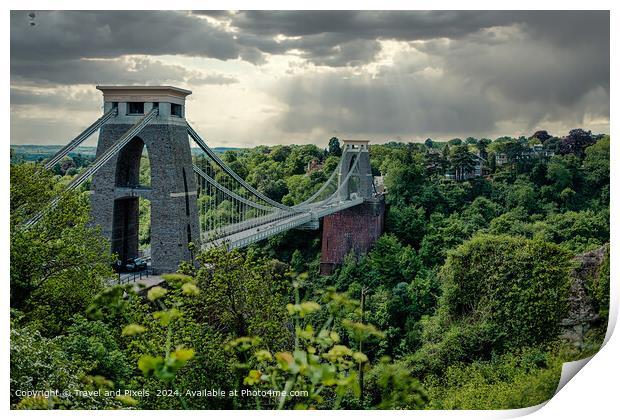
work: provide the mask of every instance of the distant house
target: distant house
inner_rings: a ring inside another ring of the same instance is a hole
[[[529,147],[530,154],[542,154],[544,150],[543,146],[540,144],[535,144]]]
[[[487,165],[487,160],[478,155],[475,155],[476,162],[473,173],[474,174],[469,177],[481,177],[483,174],[483,170],[486,163]]]
[[[534,144],[536,145],[531,145],[523,154],[524,157],[549,157],[554,155],[554,152],[550,150],[545,150],[543,146],[540,144]]]
[[[306,172],[309,173],[322,169],[323,165],[320,163],[319,163],[317,159],[313,158],[308,164],[306,168]]]
[[[484,168],[488,161],[477,154],[474,154],[473,157],[475,161],[475,165],[473,170],[463,170],[456,168],[445,174],[445,178],[461,181],[466,180],[477,177],[482,177],[484,174]]]
[[[554,156],[554,151],[546,149],[540,144],[536,144],[530,146],[519,156],[515,159],[530,158],[539,158],[548,159]],[[501,166],[510,162],[506,153],[496,153],[496,166]]]
[[[373,181],[374,179],[374,184],[377,194],[385,194],[387,191],[384,184],[384,177],[382,176],[374,176]]]
[[[508,163],[508,158],[507,154],[503,153],[499,153],[497,154],[496,155],[496,166],[501,166],[507,163]]]

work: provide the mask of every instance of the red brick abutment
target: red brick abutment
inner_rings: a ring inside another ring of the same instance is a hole
[[[342,264],[346,255],[352,252],[357,256],[367,253],[384,230],[385,202],[383,196],[365,200],[362,204],[323,217],[322,244],[320,271],[320,275],[331,275],[337,266]]]

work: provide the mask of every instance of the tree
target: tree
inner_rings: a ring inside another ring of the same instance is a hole
[[[570,130],[568,136],[561,140],[558,152],[563,155],[569,154],[573,154],[580,158],[583,158],[585,148],[595,143],[590,131],[586,131],[580,128]]]
[[[383,234],[377,241],[368,255],[367,263],[370,270],[367,286],[373,288],[383,285],[387,287],[393,287],[397,284],[403,282],[408,282],[412,280],[421,267],[421,261],[415,250],[408,246],[403,246],[393,234]]]
[[[535,138],[535,139],[539,140],[540,143],[543,144],[548,140],[552,138],[552,136],[545,130],[539,130],[534,133],[531,138]]]
[[[429,176],[444,175],[448,162],[443,158],[442,154],[434,152],[429,152],[425,154],[426,174]]]
[[[474,233],[478,228],[476,225],[468,224],[456,214],[446,217],[439,213],[435,213],[430,216],[430,221],[426,228],[426,233],[421,243],[419,254],[425,266],[431,268],[437,265],[443,264],[448,251],[452,248],[460,244]]]
[[[382,167],[382,171],[385,175],[384,180],[385,186],[390,193],[386,199],[391,203],[409,203],[420,193],[425,182],[423,162],[411,161],[407,164],[403,163],[399,160],[394,159],[390,159],[385,161]]]
[[[495,172],[497,168],[497,158],[495,152],[488,157],[488,167],[491,173],[495,173]]]
[[[62,349],[65,342],[64,337],[45,338],[38,331],[30,327],[17,328],[12,320],[10,335],[10,401],[12,409],[100,409],[121,408],[123,405],[120,400],[112,398],[86,398],[73,395],[51,395],[48,399],[44,396],[19,396],[17,391],[52,390],[73,390],[77,389],[92,392],[110,388],[110,381],[100,377],[87,375],[89,364]]]
[[[418,377],[431,373],[440,374],[452,364],[477,360],[488,360],[492,355],[527,346],[539,345],[553,341],[559,333],[560,322],[568,311],[568,298],[571,282],[572,254],[557,246],[544,241],[504,236],[477,235],[450,253],[440,272],[440,279],[443,289],[436,315],[423,322],[423,344],[419,351],[406,359]]]
[[[576,254],[591,250],[600,246],[609,241],[609,215],[608,211],[603,211],[599,213],[589,210],[579,212],[571,211],[548,216],[545,220],[536,223],[531,227],[534,233],[534,237],[550,242],[558,244]]]
[[[320,183],[318,186],[308,175],[292,175],[286,179],[286,188],[289,192],[283,197],[282,202],[287,205],[293,205],[298,204],[308,198],[314,193],[316,189],[320,188]]]
[[[509,162],[513,164],[522,158],[526,150],[525,145],[517,140],[505,143],[504,148],[506,154]]]
[[[429,408],[435,409],[452,410],[516,409],[535,406],[551,399],[557,389],[560,372],[564,360],[546,349],[533,347],[522,350],[517,350],[493,357],[490,361],[478,361],[470,364],[458,363],[449,367],[440,378],[433,376],[422,383],[429,394]]]
[[[442,149],[442,156],[445,161],[448,161],[450,154],[450,146],[449,144],[445,144],[445,145]]]
[[[49,171],[44,171],[39,165],[22,164],[11,166],[11,307],[28,311],[24,319],[46,325],[45,333],[53,335],[61,332],[72,315],[84,309],[97,292],[103,288],[104,280],[113,276],[108,242],[97,229],[89,227],[90,215],[87,194],[77,191],[66,192],[55,180]],[[56,208],[45,216],[38,224],[28,229],[22,229],[20,225],[49,204],[49,200],[56,195],[63,195]]]
[[[407,206],[403,207],[398,205],[391,207],[387,215],[386,224],[386,230],[395,234],[399,240],[406,244],[410,245],[417,249],[420,245],[422,238],[424,237],[426,224],[426,216],[423,208],[412,206]]]
[[[272,199],[278,201],[282,200],[282,197],[287,194],[288,191],[284,177],[282,166],[275,162],[267,160],[255,166],[251,169],[246,180],[258,190]]]
[[[460,180],[464,179],[466,173],[471,172],[474,170],[476,163],[474,156],[469,150],[467,144],[461,144],[451,148],[450,163],[455,171],[455,176],[456,180]]]
[[[69,156],[65,156],[59,163],[60,166],[59,175],[65,175],[71,169],[76,169],[76,165],[72,158]]]
[[[489,145],[490,143],[491,145],[491,140],[486,138],[481,138],[476,144],[476,148],[478,149],[480,157],[486,160],[488,159],[488,154],[487,149]]]
[[[291,257],[290,265],[292,270],[296,273],[302,273],[304,270],[304,266],[305,266],[302,254],[301,253],[297,248],[293,253]]]
[[[68,329],[68,333],[62,345],[63,349],[74,363],[81,363],[90,366],[89,374],[102,376],[120,386],[128,381],[133,370],[129,365],[126,355],[121,351],[111,328],[100,320],[88,320],[79,314],[72,318],[73,323]]]
[[[260,335],[270,345],[284,346],[287,342],[286,325],[284,325],[286,297],[288,293],[288,280],[285,276],[286,265],[279,262],[261,258],[244,257],[239,250],[228,251],[222,248],[213,248],[197,256],[200,267],[194,275],[198,288],[209,292],[197,296],[196,305],[210,309],[203,314],[203,321],[220,331],[226,332],[235,336]]]
[[[585,157],[583,163],[583,169],[587,180],[593,189],[599,189],[604,186],[609,184],[610,174],[610,136],[605,136],[593,145],[589,146],[585,149]]]
[[[429,149],[433,148],[433,146],[434,144],[432,139],[428,138],[427,138],[424,143],[425,147]]]
[[[507,348],[540,343],[553,339],[559,330],[559,322],[568,309],[568,294],[570,286],[571,254],[550,243],[503,236],[480,235],[463,244],[449,255],[446,263],[440,273],[444,286],[440,310],[456,318],[472,318],[471,322],[487,322],[494,325],[494,348]]]
[[[584,183],[583,176],[580,166],[580,161],[578,157],[572,154],[562,156],[558,155],[554,156],[547,165],[547,179],[553,183],[550,186],[550,195],[549,199],[559,203],[562,201],[559,194],[567,188],[570,188],[574,191],[581,191]]]
[[[237,159],[237,152],[233,150],[226,150],[223,155],[223,160],[227,163],[229,164],[236,161]]]
[[[363,375],[365,371],[372,367],[370,358],[366,352],[367,344],[374,339],[383,338],[384,334],[373,325],[360,318],[360,303],[344,293],[338,293],[332,289],[319,291],[320,299],[314,301],[300,300],[300,282],[295,282],[295,302],[287,305],[289,317],[288,324],[294,325],[294,346],[292,350],[284,349],[280,351],[264,346],[260,337],[240,337],[229,342],[227,348],[241,359],[250,361],[243,365],[246,375],[242,384],[251,388],[267,390],[279,389],[288,391],[280,395],[272,406],[281,409],[286,407],[302,409],[325,408],[358,408],[362,407],[389,408],[424,408],[427,398],[417,379],[412,378],[405,366],[393,364],[383,359],[368,382],[370,398],[365,398],[366,382]],[[287,395],[291,392],[305,391],[305,395],[292,399]],[[256,400],[256,408],[263,408],[261,401]]]
[[[381,284],[385,284],[389,286],[393,286],[400,282],[405,280],[402,275],[401,268],[399,264],[399,257],[402,251],[402,245],[394,235],[384,234],[377,240],[368,256],[368,263],[373,273],[371,283],[367,286],[375,287]]]
[[[239,159],[236,159],[228,163],[228,165],[231,169],[233,171],[243,179],[247,178],[248,174],[248,171],[247,166],[242,163]]]
[[[270,155],[272,159],[276,162],[283,162],[287,159],[291,152],[291,147],[289,146],[274,146],[272,150]]]
[[[463,212],[463,218],[471,223],[479,220],[480,226],[485,225],[498,215],[500,208],[496,203],[482,196],[478,196]]]
[[[81,377],[84,373],[84,367],[80,364],[73,364],[62,350],[60,338],[56,337],[49,339],[41,336],[39,332],[31,328],[11,328],[10,342],[11,350],[10,364],[11,370],[11,404],[17,404],[21,399],[14,391],[32,389],[70,389],[74,386],[78,386]]]
[[[293,148],[290,153],[285,162],[284,169],[287,176],[298,174],[304,174],[308,163],[313,159],[321,161],[323,157],[323,151],[314,145],[305,145]],[[272,175],[271,179],[273,179]]]
[[[340,157],[342,154],[342,148],[341,150],[339,139],[335,137],[333,137],[329,140],[328,147],[328,154],[332,156],[336,156]]]
[[[533,213],[538,207],[538,196],[534,185],[529,180],[525,179],[520,176],[512,185],[510,185],[506,195],[506,205],[509,210],[517,207],[521,207],[525,209],[530,213]]]

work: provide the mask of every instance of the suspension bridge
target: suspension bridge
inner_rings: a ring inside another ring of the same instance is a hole
[[[111,249],[122,261],[138,256],[139,198],[149,199],[151,206],[151,255],[153,268],[162,271],[174,271],[180,262],[193,258],[191,245],[202,248],[225,246],[229,249],[244,247],[290,229],[318,229],[320,219],[338,215],[329,225],[330,232],[323,232],[323,254],[332,256],[325,264],[332,265],[351,251],[364,252],[382,231],[383,221],[382,199],[375,191],[370,165],[368,141],[345,141],[339,163],[328,178],[308,192],[309,197],[300,203],[288,206],[271,199],[248,183],[214,152],[185,119],[185,100],[191,91],[169,86],[96,86],[104,95],[104,112],[102,116],[66,145],[44,164],[49,170],[98,130],[99,134],[96,158],[67,185],[65,191],[75,190],[90,180],[92,221],[111,242]],[[32,228],[56,208],[63,196],[63,192],[22,225],[24,229]],[[150,186],[140,183],[140,164],[146,147],[151,173]],[[365,228],[371,222],[366,235],[359,235]],[[192,142],[200,152],[192,154]],[[370,205],[371,209],[355,210]]]

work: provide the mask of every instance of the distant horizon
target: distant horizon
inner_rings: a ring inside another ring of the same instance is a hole
[[[318,147],[326,147],[328,143],[329,139],[325,139],[325,146],[311,142],[305,143],[284,143],[262,144],[246,146],[212,146],[207,142],[212,149],[249,149],[262,146],[268,147],[285,146],[298,146],[312,144]],[[470,137],[477,139],[487,138],[493,141],[504,137],[508,137],[517,139],[521,137],[530,138],[535,132],[540,130],[534,130],[531,134],[518,136],[510,135],[502,135],[492,138],[486,137],[466,136],[446,138],[442,139],[432,138],[430,139],[435,142],[448,142],[454,139],[458,138],[464,141]],[[30,147],[61,148],[66,144],[42,144],[30,143],[20,144],[10,143],[10,147]],[[412,143],[424,143],[427,139],[414,140],[396,139],[392,139],[376,142],[371,139],[370,144],[375,144],[379,145],[393,142]],[[580,128],[590,132],[594,135],[610,135],[610,132],[598,132],[582,127],[577,126],[572,129]],[[570,129],[561,135],[545,130],[554,137],[561,138],[569,134]],[[86,145],[82,144],[76,148],[96,148],[98,145]],[[201,149],[197,146],[191,145],[191,149]],[[332,136],[337,138],[341,141],[346,139],[337,136]],[[89,143],[93,140],[89,138]]]

